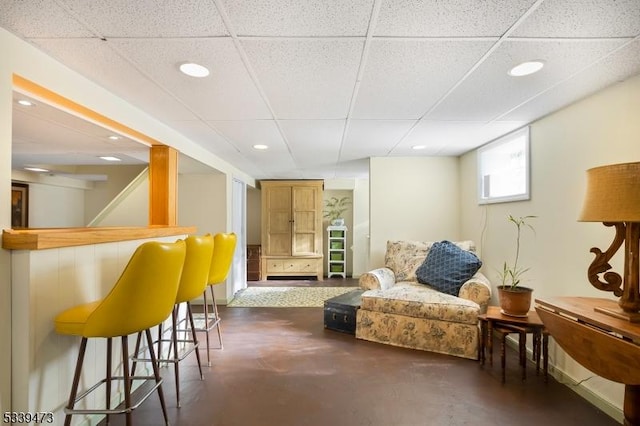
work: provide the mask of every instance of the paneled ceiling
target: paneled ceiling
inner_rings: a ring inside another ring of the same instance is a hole
[[[367,177],[369,157],[460,155],[605,87],[640,73],[640,0],[128,0],[3,0],[0,4],[0,25],[112,92],[144,110],[255,178],[336,178]],[[523,77],[509,76],[508,71],[520,62],[536,59],[546,62],[541,72]],[[179,64],[196,61],[212,71],[206,78],[187,77],[178,71]],[[254,150],[256,144],[268,145],[268,150]],[[41,154],[34,143],[32,155]],[[18,137],[21,125],[13,126]],[[19,155],[31,153],[25,147]]]

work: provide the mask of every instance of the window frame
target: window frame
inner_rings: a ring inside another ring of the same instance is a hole
[[[482,205],[487,204],[502,203],[529,200],[531,197],[530,184],[531,180],[530,137],[530,127],[526,126],[501,137],[478,148],[477,153],[477,192],[478,204]],[[524,137],[524,147],[525,187],[524,192],[507,195],[498,197],[484,196],[483,155],[506,144],[513,143]]]

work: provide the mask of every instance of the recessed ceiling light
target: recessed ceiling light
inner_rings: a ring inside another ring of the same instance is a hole
[[[30,107],[35,105],[34,103],[30,101],[25,99],[22,99],[17,101],[19,105]]]
[[[110,156],[102,156],[98,157],[106,161],[111,161],[115,162],[117,161],[121,161],[121,159],[116,157]]]
[[[200,78],[208,76],[210,74],[209,70],[205,67],[201,65],[194,63],[184,63],[179,66],[180,71],[189,76],[196,77],[200,77]]]
[[[426,146],[424,145],[416,145],[411,147],[413,148],[411,149],[416,150],[421,150],[426,149]]]
[[[263,144],[255,144],[257,145],[253,145],[253,148],[257,150],[264,150],[268,149],[268,146]]]
[[[24,167],[25,170],[36,172],[49,172],[49,170],[47,169],[36,167]]]
[[[508,73],[509,75],[514,76],[524,76],[532,74],[541,70],[544,65],[544,61],[540,60],[536,60],[534,61],[530,61],[524,62],[512,68]]]
[[[108,137],[108,139],[113,140],[119,140],[120,138],[121,137],[114,135],[112,135]]]

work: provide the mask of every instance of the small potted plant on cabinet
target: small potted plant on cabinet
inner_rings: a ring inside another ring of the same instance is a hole
[[[349,205],[351,202],[349,198],[345,196],[340,198],[335,197],[325,200],[324,217],[329,220],[331,225],[336,226],[344,226],[344,218],[342,218],[342,214],[347,210]]]
[[[520,252],[520,240],[523,227],[528,227],[535,233],[535,229],[527,222],[537,216],[525,216],[515,217],[509,214],[508,221],[516,226],[517,231],[515,256],[512,266],[505,261],[500,275],[502,285],[497,286],[500,305],[503,314],[513,316],[522,317],[526,317],[530,309],[531,301],[531,296],[533,289],[520,285],[522,280],[523,276],[530,268],[526,268],[518,264]]]

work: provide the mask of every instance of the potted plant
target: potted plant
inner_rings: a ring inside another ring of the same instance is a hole
[[[534,232],[536,231],[528,221],[537,216],[525,216],[515,217],[509,214],[508,221],[516,226],[517,231],[515,256],[512,266],[505,261],[500,276],[502,285],[497,286],[500,304],[503,314],[512,316],[523,317],[527,317],[531,304],[531,296],[533,289],[520,285],[524,274],[530,269],[519,265],[520,245],[521,232],[524,227],[528,227]]]
[[[342,214],[347,210],[349,205],[351,202],[349,198],[345,196],[340,198],[335,197],[325,200],[324,218],[326,218],[330,221],[331,225],[338,226],[344,226],[344,218],[342,218]]]

